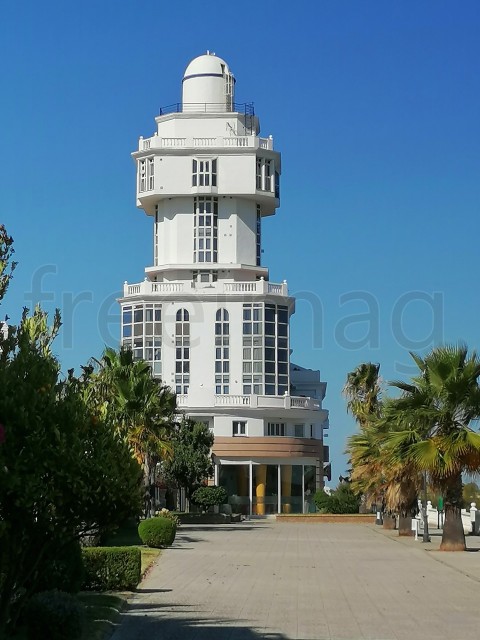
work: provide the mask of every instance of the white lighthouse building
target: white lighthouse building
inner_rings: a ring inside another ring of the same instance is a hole
[[[321,486],[328,467],[328,447],[323,446],[324,429],[328,428],[328,412],[321,408],[326,386],[318,373],[290,363],[289,324],[296,300],[288,294],[287,282],[270,283],[268,268],[261,264],[262,219],[274,214],[279,202],[280,153],[275,150],[272,137],[259,137],[260,126],[252,104],[237,104],[234,97],[235,79],[225,61],[209,52],[192,60],[184,73],[182,102],[162,109],[156,119],[156,131],[151,138],[140,138],[139,149],[132,154],[137,166],[137,204],[153,221],[153,264],[145,269],[145,280],[137,284],[125,284],[122,305],[122,343],[151,364],[152,371],[176,391],[178,406],[192,419],[208,423],[214,434],[215,483],[226,487],[233,510],[247,514],[300,513],[308,509],[314,491]]]

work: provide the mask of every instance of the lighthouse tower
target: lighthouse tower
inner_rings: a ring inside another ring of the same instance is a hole
[[[139,140],[139,149],[133,153],[137,168],[137,205],[153,220],[153,264],[145,269],[145,280],[137,284],[125,283],[122,304],[122,343],[151,365],[152,371],[177,393],[177,404],[191,419],[207,423],[214,433],[215,482],[226,488],[233,511],[259,515],[309,510],[313,492],[323,485],[324,474],[328,475],[328,448],[323,445],[324,430],[328,428],[328,412],[321,408],[326,387],[318,372],[290,364],[289,322],[295,306],[286,282],[270,283],[268,269],[261,264],[262,218],[273,215],[279,204],[280,155],[274,148],[272,137],[259,138],[260,126],[252,103],[235,103],[235,79],[226,62],[210,52],[193,59],[185,70],[182,86],[182,102],[160,109],[153,137]]]

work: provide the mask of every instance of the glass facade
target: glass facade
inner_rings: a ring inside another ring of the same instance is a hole
[[[306,513],[315,511],[313,496],[316,490],[316,465],[262,464],[230,464],[218,466],[218,484],[226,489],[228,496],[228,503],[231,507],[233,512],[248,515],[265,515],[281,513]]]
[[[222,465],[219,469],[219,477],[218,481],[219,485],[225,488],[228,494],[228,503],[232,508],[232,512],[246,515],[250,515],[250,500],[249,496],[250,478],[250,465],[246,464],[241,464],[237,465]]]

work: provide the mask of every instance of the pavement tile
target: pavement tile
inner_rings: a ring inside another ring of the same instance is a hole
[[[479,640],[480,630],[480,553],[446,553],[438,551],[440,536],[433,532],[432,542],[427,544],[370,525],[283,523],[268,519],[223,526],[183,526],[179,531],[174,546],[163,552],[156,565],[130,600],[130,606],[112,640],[157,640],[260,640],[414,640]],[[471,549],[480,549],[480,537],[467,539]]]

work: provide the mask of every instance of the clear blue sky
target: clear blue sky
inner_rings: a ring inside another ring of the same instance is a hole
[[[180,79],[189,60],[209,49],[227,60],[237,79],[237,101],[254,101],[264,135],[273,134],[283,160],[281,208],[264,226],[264,264],[270,267],[271,281],[287,280],[298,301],[292,324],[293,361],[320,370],[328,385],[325,407],[330,409],[330,438],[334,480],[345,470],[344,438],[355,429],[340,393],[347,373],[362,361],[380,362],[385,380],[408,377],[409,348],[422,352],[436,344],[461,340],[478,348],[479,318],[478,250],[480,195],[480,5],[479,1],[329,1],[284,3],[172,2],[93,0],[74,3],[28,0],[3,4],[0,19],[0,219],[14,237],[19,268],[0,313],[17,321],[22,307],[39,298],[46,309],[61,307],[65,324],[56,349],[65,371],[101,354],[104,343],[117,344],[120,323],[115,301],[124,280],[139,282],[152,258],[151,222],[135,207],[135,173],[130,154],[136,147],[139,135],[151,136],[159,107],[180,100]]]

